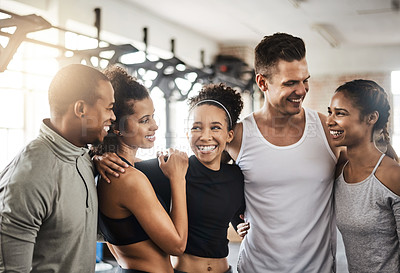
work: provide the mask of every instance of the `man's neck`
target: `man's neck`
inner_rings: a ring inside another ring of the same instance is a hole
[[[264,108],[259,111],[254,113],[254,117],[258,128],[266,140],[275,145],[280,146],[287,146],[295,143],[300,140],[304,132],[305,124],[305,112],[303,108],[300,113],[293,115],[285,115],[281,113],[277,113]]]
[[[288,128],[300,125],[304,123],[305,117],[305,112],[303,107],[300,112],[296,114],[290,114],[281,112],[271,107],[264,107],[258,111],[254,113],[256,120],[272,128],[279,130],[282,128]]]
[[[78,147],[83,147],[87,144],[82,142],[82,138],[78,136],[80,135],[82,130],[81,126],[75,126],[76,122],[71,121],[64,117],[65,118],[57,118],[53,117],[45,121],[45,124],[65,139],[74,145]]]

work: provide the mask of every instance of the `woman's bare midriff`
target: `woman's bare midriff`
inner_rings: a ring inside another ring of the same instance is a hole
[[[209,273],[209,272],[216,273],[222,273],[226,272],[229,268],[229,264],[228,263],[227,258],[206,258],[195,256],[188,254],[184,254],[179,256],[175,265],[176,269],[184,272],[188,272]]]
[[[108,244],[110,250],[116,259],[119,265],[120,266],[125,269],[134,269],[149,272],[160,272],[173,273],[173,268],[170,261],[170,256],[165,253],[157,246],[150,240],[144,241],[128,245],[117,246]]]

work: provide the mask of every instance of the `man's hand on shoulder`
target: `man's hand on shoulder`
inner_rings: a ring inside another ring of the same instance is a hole
[[[106,153],[102,155],[95,155],[92,159],[94,163],[96,168],[101,176],[105,181],[109,183],[111,182],[107,175],[107,174],[111,175],[115,177],[119,177],[120,173],[124,173],[125,169],[123,168],[127,168],[130,166],[122,160],[114,153]]]

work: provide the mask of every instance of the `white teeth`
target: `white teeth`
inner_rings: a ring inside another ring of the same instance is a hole
[[[338,136],[342,134],[344,132],[342,131],[330,130],[330,134],[334,136]]]
[[[155,135],[151,135],[153,136],[145,136],[145,138],[152,140],[155,138]]]
[[[299,99],[288,99],[292,102],[299,103],[302,101],[300,97]]]
[[[107,133],[109,131],[110,127],[111,126],[104,126],[104,129]]]
[[[210,146],[197,146],[200,151],[211,151],[215,149],[217,147],[214,145]]]

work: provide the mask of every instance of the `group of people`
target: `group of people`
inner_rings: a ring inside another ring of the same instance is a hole
[[[397,156],[391,148],[387,129],[390,107],[387,93],[372,80],[355,80],[342,84],[334,93],[326,115],[301,106],[309,89],[309,74],[304,40],[286,33],[276,33],[262,39],[255,49],[256,83],[264,95],[264,106],[238,122],[243,106],[240,94],[225,84],[206,84],[197,95],[189,99],[188,127],[187,136],[193,155],[188,158],[186,153],[170,148],[155,159],[142,161],[136,155],[137,149],[153,148],[157,126],[154,119],[154,107],[148,91],[121,67],[113,66],[102,72],[84,65],[68,65],[56,74],[49,88],[50,119],[43,120],[39,136],[21,151],[0,175],[0,272],[94,272],[96,236],[99,230],[119,265],[118,272],[233,272],[227,260],[228,250],[227,229],[230,222],[242,237],[237,268],[239,272],[335,272],[336,225],[342,234],[350,272],[400,272],[400,169]],[[380,133],[388,146],[386,154],[376,147],[374,139]],[[95,186],[95,165],[101,177]],[[88,143],[92,145],[93,162],[89,154]],[[234,161],[227,164],[225,152]]]
[[[122,176],[109,178],[109,183],[104,179],[100,180],[97,186],[99,201],[99,227],[119,265],[118,272],[174,272],[169,256],[177,256],[175,272],[233,272],[227,261],[228,251],[227,229],[232,219],[238,219],[244,210],[244,185],[243,176],[238,165],[222,163],[222,156],[227,144],[232,141],[236,124],[243,106],[241,95],[233,89],[222,84],[212,84],[204,86],[197,96],[191,97],[189,101],[190,109],[188,120],[188,140],[194,155],[182,162],[174,162],[178,151],[171,149],[154,160],[142,161],[135,157],[138,148],[151,148],[154,143],[154,133],[157,128],[153,118],[154,109],[148,92],[120,67],[112,67],[104,72],[111,81],[115,91],[115,111],[116,119],[103,144],[96,149],[96,154],[114,153],[114,162],[123,161],[130,166]],[[99,165],[102,176],[106,177],[103,171]],[[108,154],[111,159],[113,154]]]

